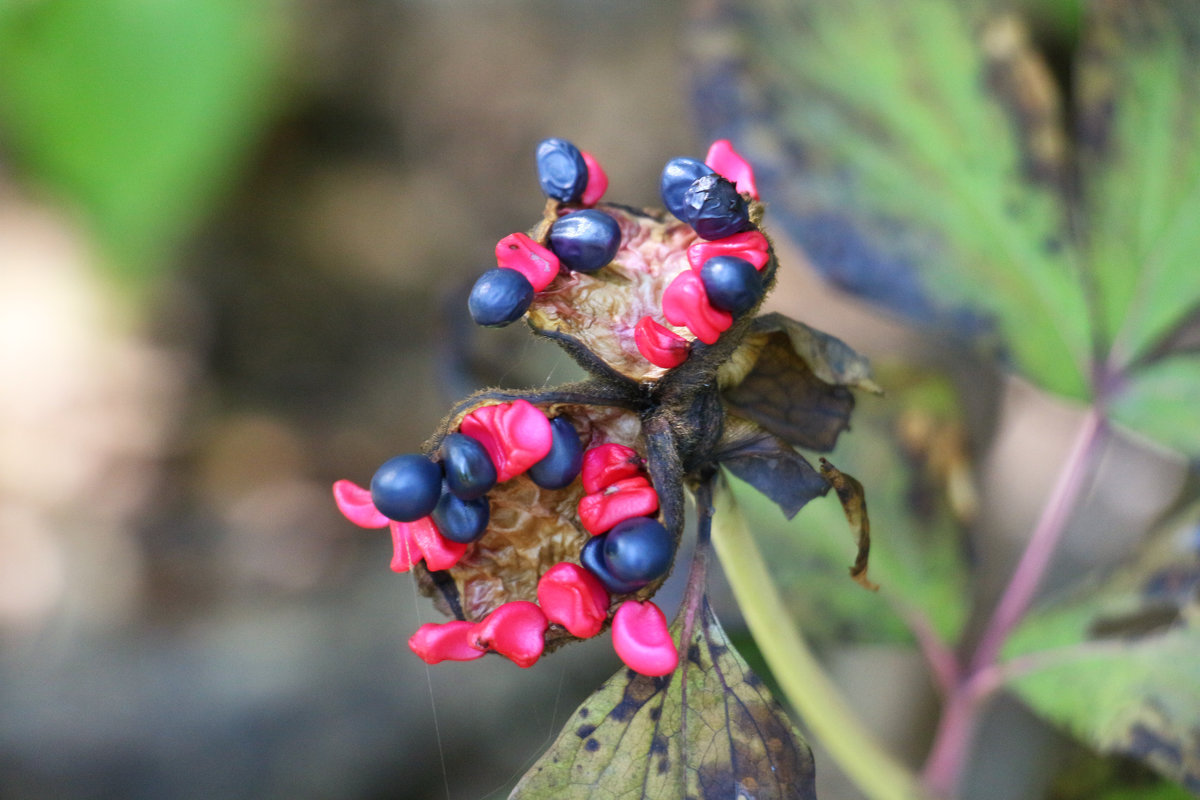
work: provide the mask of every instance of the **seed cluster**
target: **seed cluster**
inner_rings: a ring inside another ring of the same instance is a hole
[[[633,339],[641,355],[654,366],[670,370],[687,360],[693,338],[712,346],[739,316],[755,306],[766,290],[760,273],[768,261],[768,242],[760,232],[753,230],[746,198],[758,200],[752,170],[725,139],[712,144],[705,162],[683,157],[668,161],[660,179],[660,193],[668,211],[690,226],[700,239],[686,251],[692,271],[679,273],[661,295],[660,315],[644,315],[634,326]],[[547,197],[560,203],[543,243],[521,232],[508,235],[497,246],[497,267],[478,278],[468,303],[473,318],[481,326],[496,327],[507,325],[523,317],[537,294],[548,290],[560,273],[594,273],[611,264],[621,245],[621,226],[613,215],[595,207],[607,185],[607,178],[594,158],[563,139],[546,139],[537,148],[538,179]]]
[[[427,663],[475,659],[493,651],[526,668],[536,662],[550,640],[593,637],[611,625],[615,651],[631,669],[650,676],[673,672],[679,659],[663,612],[647,599],[671,570],[678,536],[664,525],[664,502],[652,482],[645,455],[613,435],[620,426],[639,424],[637,415],[559,402],[534,403],[519,399],[480,402],[451,417],[427,453],[398,455],[381,465],[367,489],[344,479],[333,486],[337,506],[350,521],[365,528],[390,528],[394,551],[391,569],[402,572],[423,564],[418,573],[437,583],[439,575],[471,573],[462,583],[455,621],[425,624],[410,638],[410,648]],[[768,240],[750,220],[749,203],[758,200],[751,169],[726,141],[714,143],[704,162],[679,157],[666,164],[660,186],[664,204],[685,226],[609,204],[597,207],[608,181],[596,159],[563,139],[546,139],[536,149],[538,180],[549,201],[545,222],[529,233],[512,233],[500,239],[495,250],[497,266],[479,276],[467,304],[472,318],[482,326],[504,326],[524,317],[535,303],[591,302],[603,307],[611,287],[629,287],[620,298],[628,323],[614,311],[607,324],[661,375],[689,360],[697,341],[709,347],[762,300],[765,269],[772,262]],[[536,587],[520,588],[525,575],[476,575],[509,551],[524,564],[533,564]],[[543,525],[563,534],[552,548],[528,537]],[[667,518],[680,518],[677,503]]]
[[[394,546],[393,570],[405,572],[422,560],[431,572],[454,567],[487,531],[490,511],[488,492],[522,476],[543,489],[558,491],[579,483],[583,491],[576,508],[579,523],[591,536],[573,561],[558,562],[537,580],[537,602],[515,600],[503,603],[478,622],[456,621],[423,625],[409,642],[415,653],[428,662],[475,659],[490,651],[505,655],[522,667],[533,665],[543,652],[545,631],[554,623],[579,639],[597,635],[607,622],[613,596],[629,595],[665,575],[673,562],[675,542],[655,515],[659,498],[645,473],[641,456],[631,448],[611,442],[584,449],[576,427],[565,414],[549,419],[537,406],[520,399],[479,407],[464,416],[457,431],[445,436],[435,457],[408,453],[392,458],[379,468],[368,491],[346,480],[334,484],[335,499],[346,518],[364,527],[390,527]],[[642,612],[614,618],[614,643],[628,639],[667,642],[665,615]],[[647,674],[671,660],[643,647],[627,649],[633,656],[629,666]],[[622,604],[646,605],[633,598]]]

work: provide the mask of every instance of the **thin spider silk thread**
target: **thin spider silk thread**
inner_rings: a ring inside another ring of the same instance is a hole
[[[424,664],[434,730],[446,800],[450,800],[450,790],[438,715],[436,709],[436,700],[433,687],[430,665],[426,663]],[[412,582],[416,619],[421,620],[421,599],[415,578]],[[402,537],[407,562],[413,564],[411,544],[410,537]]]

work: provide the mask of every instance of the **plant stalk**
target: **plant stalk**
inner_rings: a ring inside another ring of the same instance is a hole
[[[806,643],[786,607],[726,483],[722,480],[715,497],[712,542],[750,631],[789,701],[843,770],[871,800],[915,800],[925,797],[915,776],[883,748],[851,710]]]
[[[988,624],[971,661],[971,673],[995,664],[1001,650],[1008,637],[1027,612],[1061,541],[1062,535],[1083,491],[1091,476],[1107,430],[1107,420],[1100,408],[1094,405],[1088,411],[1016,568]]]
[[[1059,546],[1068,521],[1092,475],[1108,431],[1107,418],[1100,407],[1092,406],[1086,415],[1017,566],[988,623],[965,672],[959,678],[946,700],[936,734],[922,774],[925,787],[934,797],[957,797],[978,723],[978,715],[986,700],[1001,684],[996,678],[1001,650],[1015,628],[1027,613]]]

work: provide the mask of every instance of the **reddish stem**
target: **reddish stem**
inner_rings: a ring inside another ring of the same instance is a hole
[[[925,659],[933,676],[936,687],[943,698],[948,697],[954,690],[961,674],[961,666],[954,651],[948,646],[937,633],[928,617],[916,607],[902,607],[900,612],[910,630],[916,638],[918,647]]]
[[[979,712],[985,701],[1001,685],[997,665],[1002,646],[1027,612],[1058,547],[1067,524],[1092,474],[1108,429],[1106,417],[1099,407],[1089,409],[1015,570],[983,634],[966,671],[954,684],[946,700],[934,741],[923,771],[923,781],[933,796],[956,797],[978,723]],[[939,672],[943,673],[950,672],[943,663]]]
[[[1107,421],[1102,411],[1096,406],[1089,409],[1040,517],[1009,583],[976,649],[971,665],[972,674],[994,664],[1005,641],[1028,610],[1059,544],[1067,523],[1091,475],[1107,430]]]

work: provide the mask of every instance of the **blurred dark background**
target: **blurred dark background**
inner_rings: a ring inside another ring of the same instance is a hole
[[[561,135],[596,155],[610,175],[609,198],[632,205],[657,205],[658,173],[671,156],[703,156],[687,94],[684,2],[412,0],[188,0],[152,7],[138,0],[12,0],[0,6],[0,441],[0,798],[503,798],[581,700],[619,665],[606,637],[561,651],[527,671],[496,659],[426,668],[405,646],[413,629],[439,617],[406,577],[390,573],[388,537],[354,528],[335,511],[328,487],[338,477],[365,483],[381,461],[419,446],[453,400],[482,385],[534,386],[570,380],[576,367],[520,328],[481,331],[468,324],[464,296],[502,235],[529,227],[543,207],[531,156],[539,139]],[[978,594],[995,595],[1077,422],[1078,411],[970,366],[975,395],[966,399],[987,484],[972,552],[984,564]],[[926,748],[936,705],[918,654],[902,645],[827,646],[831,668],[882,737],[915,762]],[[783,270],[772,306],[838,335],[878,361],[921,350],[943,368],[961,358],[821,288],[795,249],[779,241]],[[1010,703],[988,723],[979,797],[1023,797],[1043,783],[1062,742]],[[1125,492],[1091,513],[1113,527],[1150,516],[1174,490],[1178,465],[1149,460],[1124,474]],[[1094,539],[1075,543],[1066,570],[1120,556],[1121,545]],[[822,797],[856,797],[818,752]]]
[[[496,239],[534,222],[543,204],[533,167],[533,146],[550,134],[574,139],[603,160],[616,199],[653,204],[662,162],[675,155],[704,153],[692,136],[681,73],[679,2],[258,2],[187,0],[169,14],[134,1],[8,3],[0,15],[0,360],[6,378],[0,400],[0,798],[172,797],[478,798],[503,796],[583,697],[618,666],[607,640],[572,648],[525,672],[499,660],[428,670],[406,648],[417,625],[439,618],[406,577],[390,573],[388,537],[351,527],[332,506],[328,485],[340,477],[366,482],[377,463],[423,442],[454,398],[486,384],[533,385],[570,379],[574,367],[520,330],[474,332],[465,312],[464,291],[491,260]]]

